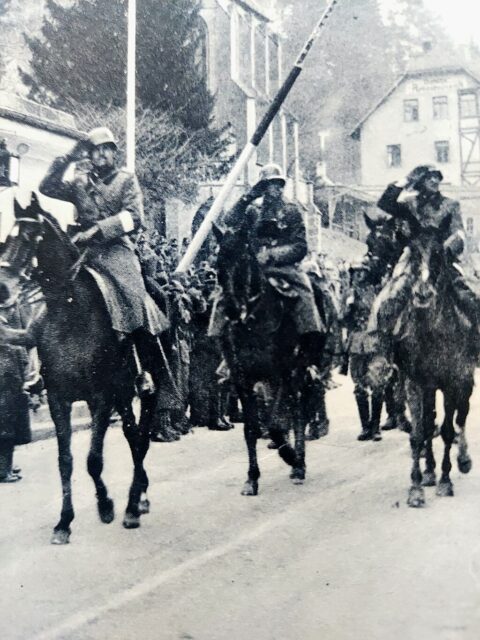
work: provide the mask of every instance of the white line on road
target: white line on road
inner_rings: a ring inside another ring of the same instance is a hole
[[[105,604],[87,609],[72,616],[60,624],[33,637],[36,640],[58,640],[68,638],[75,632],[112,611],[117,610],[137,599],[144,597],[166,583],[180,577],[184,574],[200,567],[225,555],[248,542],[255,540],[278,526],[285,520],[292,522],[292,514],[321,500],[321,496],[316,495],[311,498],[295,504],[295,506],[268,520],[257,527],[238,536],[230,541],[195,557],[165,571],[159,575],[153,576],[125,591],[121,591],[109,599]],[[324,490],[332,487],[327,485]]]

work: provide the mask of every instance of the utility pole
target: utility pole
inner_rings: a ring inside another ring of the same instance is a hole
[[[136,143],[135,126],[136,88],[136,0],[129,0],[128,7],[128,43],[127,66],[127,98],[126,149],[126,165],[128,170],[134,172],[135,170],[135,149]]]

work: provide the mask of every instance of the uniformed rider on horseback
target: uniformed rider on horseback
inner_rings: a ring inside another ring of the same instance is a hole
[[[89,132],[87,140],[78,142],[69,154],[55,159],[39,188],[42,195],[72,203],[76,208],[76,221],[80,229],[72,239],[82,253],[82,264],[96,280],[105,301],[114,329],[122,340],[127,335],[132,336],[141,362],[145,357],[145,352],[149,352],[151,362],[152,351],[159,347],[154,337],[166,329],[168,323],[146,291],[138,259],[134,250],[133,236],[143,225],[144,217],[141,191],[135,174],[117,166],[117,144],[112,132],[107,127],[98,127]],[[153,386],[149,372],[143,371],[136,382],[140,393],[153,391]],[[65,173],[72,163],[77,163],[73,181],[64,180]],[[82,166],[86,161],[88,165],[83,171]]]
[[[404,222],[401,233],[397,235],[397,241],[405,247],[391,277],[377,297],[369,323],[369,330],[380,335],[388,335],[393,333],[399,316],[410,296],[410,265],[411,253],[409,244],[417,234],[426,231],[435,231],[449,259],[450,273],[456,294],[458,307],[467,317],[473,327],[478,328],[480,317],[480,310],[478,298],[466,282],[459,264],[459,258],[463,251],[466,237],[461,216],[459,202],[442,195],[439,188],[443,178],[442,173],[431,165],[420,165],[410,172],[405,179],[389,185],[378,202],[378,207],[387,213]]]
[[[258,182],[240,199],[224,219],[224,223],[234,230],[246,223],[252,236],[257,260],[265,277],[274,288],[290,302],[285,306],[291,316],[298,334],[302,351],[308,355],[311,364],[318,366],[324,340],[325,330],[316,306],[312,287],[307,275],[300,267],[300,263],[306,255],[308,251],[305,226],[302,215],[297,205],[286,201],[283,194],[286,181],[281,168],[275,164],[269,164],[262,168]],[[213,314],[210,331],[211,335],[219,335],[225,323],[224,311],[221,299],[217,304]],[[261,198],[261,204],[254,203]]]

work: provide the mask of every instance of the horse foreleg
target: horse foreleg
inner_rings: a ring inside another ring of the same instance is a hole
[[[411,486],[409,492],[407,503],[410,507],[423,507],[425,504],[424,490],[422,486],[422,474],[420,466],[420,462],[421,452],[424,445],[423,400],[423,393],[412,380],[408,380],[407,385],[407,392],[408,402],[412,418],[412,431],[410,435],[410,442],[412,453]]]
[[[441,429],[441,433],[444,444],[444,454],[442,462],[442,475],[438,484],[436,492],[438,496],[445,497],[450,497],[454,495],[453,484],[450,479],[450,472],[452,467],[450,457],[450,450],[455,438],[455,431],[453,423],[455,408],[454,395],[450,392],[444,392],[444,401],[445,417]]]
[[[469,473],[472,467],[472,461],[468,451],[468,446],[465,433],[466,422],[470,407],[470,396],[472,392],[473,384],[467,386],[461,395],[457,408],[456,424],[459,428],[458,443],[458,451],[457,462],[460,473]]]
[[[60,519],[54,528],[51,540],[51,544],[68,544],[71,532],[70,525],[74,518],[74,512],[72,500],[71,479],[73,468],[73,459],[71,451],[71,437],[72,433],[70,417],[71,411],[71,403],[59,399],[54,393],[50,392],[48,396],[48,400],[51,416],[54,422],[56,431],[58,450],[58,460],[62,489],[62,507]]]
[[[435,390],[429,390],[424,392],[423,405],[423,420],[425,439],[426,463],[426,467],[422,481],[423,486],[436,486],[436,476],[435,472],[436,464],[433,452],[433,448],[432,444],[435,430]]]
[[[112,403],[101,397],[97,397],[88,401],[88,405],[92,416],[91,439],[90,448],[87,460],[87,466],[88,472],[94,483],[96,491],[98,513],[101,521],[107,524],[111,523],[114,518],[114,504],[112,499],[108,495],[108,490],[101,477],[103,469],[103,450],[106,431],[108,427],[112,408]]]
[[[140,467],[138,471],[139,475],[140,486],[141,496],[140,494],[139,511],[140,515],[149,513],[150,507],[150,503],[147,494],[149,484],[149,480],[146,472],[143,466],[143,460],[148,449],[148,443],[143,439],[137,442],[138,430],[136,419],[130,402],[125,405],[122,405],[118,410],[122,418],[123,433],[129,445],[132,455],[132,459],[135,465],[136,456],[140,454],[145,449]]]
[[[141,414],[138,427],[132,413],[125,409],[123,416],[124,433],[130,446],[134,467],[132,483],[129,492],[129,497],[123,521],[123,526],[128,529],[140,527],[140,515],[148,513],[150,505],[146,494],[149,482],[143,463],[149,448],[150,440],[150,429],[155,407],[156,396],[149,396],[142,399]]]
[[[253,390],[243,390],[240,395],[244,417],[244,435],[248,453],[249,463],[247,479],[240,494],[246,496],[256,496],[258,493],[258,481],[260,477],[260,471],[257,458],[257,441],[259,434],[259,430],[257,410],[257,400]]]

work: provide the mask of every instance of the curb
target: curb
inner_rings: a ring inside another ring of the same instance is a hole
[[[35,423],[32,424],[32,436],[31,443],[48,439],[56,436],[56,430],[52,420],[48,421],[44,421]],[[79,418],[72,421],[72,433],[89,429],[91,425],[91,420],[89,416],[84,418]]]
[[[55,426],[49,412],[48,405],[41,405],[36,412],[30,412],[32,437],[31,442],[35,442],[51,438],[56,436]],[[91,418],[86,403],[82,402],[73,403],[71,416],[72,420],[72,433],[89,429],[91,424]]]

